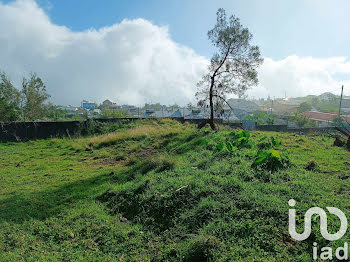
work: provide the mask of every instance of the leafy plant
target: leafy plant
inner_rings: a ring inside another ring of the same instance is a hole
[[[279,169],[286,168],[290,165],[290,161],[288,156],[275,149],[272,148],[268,150],[259,150],[252,164],[252,168],[256,168],[254,169],[260,168],[271,171],[272,172],[276,171]]]
[[[216,147],[215,152],[220,152],[226,149],[227,151],[232,152],[237,152],[237,155],[242,156],[238,151],[238,149],[255,147],[253,148],[257,148],[256,156],[248,154],[253,152],[249,151],[246,156],[254,157],[254,160],[251,166],[256,169],[261,168],[273,172],[279,169],[288,167],[290,163],[288,156],[277,150],[280,146],[281,142],[276,140],[273,136],[269,137],[265,136],[259,140],[257,145],[255,146],[254,142],[250,138],[250,133],[244,129],[239,131],[230,133],[228,137],[225,142],[221,142],[217,143]]]
[[[261,111],[256,111],[250,115],[245,117],[244,120],[252,120],[256,121],[258,125],[270,125],[274,124],[275,120],[275,119],[277,116],[276,114],[268,113]]]
[[[286,168],[290,165],[290,161],[288,157],[288,156],[282,154],[278,151],[274,149],[270,149],[266,151],[260,150],[259,150],[252,164],[253,169],[254,168],[258,168],[260,167],[264,169],[268,170],[272,172],[282,168]]]
[[[310,117],[306,115],[302,114],[298,112],[297,112],[289,119],[296,124],[298,124],[296,125],[300,128],[306,127],[305,126],[310,123]]]
[[[250,139],[250,133],[245,130],[241,130],[237,132],[231,132],[225,142],[219,142],[216,146],[215,152],[219,152],[224,150],[225,148],[230,152],[234,152],[242,148],[250,148],[253,144],[253,143]]]
[[[243,130],[239,130],[241,131],[229,133],[230,138],[228,142],[232,142],[230,143],[238,148],[246,148],[244,147],[250,148],[252,145],[253,144],[251,140],[250,139],[250,135],[249,131]]]
[[[258,150],[254,160],[251,166],[256,169],[259,168],[265,169],[273,172],[279,169],[289,167],[290,163],[288,156],[277,150],[281,146],[281,142],[276,140],[272,135],[269,139],[265,136],[259,140],[259,142],[257,145]]]
[[[262,150],[263,149],[267,149],[276,148],[280,147],[281,144],[279,140],[278,142],[272,135],[268,140],[267,136],[264,137],[260,139],[258,144],[257,145],[258,149]]]

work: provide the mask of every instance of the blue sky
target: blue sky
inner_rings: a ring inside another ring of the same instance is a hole
[[[92,27],[97,28],[118,23],[125,19],[144,18],[158,25],[169,25],[169,30],[172,38],[177,42],[193,48],[196,52],[207,57],[211,57],[212,49],[205,33],[215,24],[215,12],[220,7],[226,8],[227,13],[236,15],[241,19],[243,24],[249,28],[254,36],[254,40],[261,48],[263,55],[276,59],[280,59],[290,55],[321,57],[340,56],[350,57],[350,49],[348,45],[350,41],[350,34],[348,25],[350,25],[350,1],[346,0],[236,0],[146,0],[105,0],[101,1],[91,0],[78,1],[66,0],[37,0],[38,4],[45,9],[52,20],[55,24],[64,25],[75,31],[82,31]]]
[[[339,93],[341,85],[345,85],[345,94],[350,96],[350,36],[348,26],[350,22],[350,0],[344,0],[175,0],[101,0],[0,0],[0,70],[4,71],[19,84],[23,76],[36,72],[43,78],[55,103],[78,105],[82,99],[94,100],[99,103],[106,99],[121,103],[141,104],[153,102],[186,104],[190,102],[195,103],[196,84],[206,71],[209,60],[214,50],[207,38],[207,31],[215,25],[217,8],[223,7],[228,14],[235,14],[252,33],[254,43],[260,47],[264,62],[259,71],[259,85],[246,92],[249,98],[267,97],[302,96],[327,92]]]

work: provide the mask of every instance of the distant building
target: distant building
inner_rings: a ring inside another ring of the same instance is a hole
[[[127,110],[127,111],[131,109],[137,109],[137,107],[132,105],[122,105],[120,108],[123,110]]]
[[[334,101],[337,97],[337,96],[329,92],[326,92],[322,94],[319,97],[319,99],[322,101]]]
[[[101,110],[99,109],[95,109],[92,111],[96,114],[100,115],[101,114]]]
[[[208,119],[209,117],[208,112],[204,109],[192,109],[190,113],[191,114],[186,115],[185,118],[188,119]]]
[[[150,118],[155,117],[154,112],[155,114],[155,110],[151,109],[146,109],[144,113],[143,112],[143,117],[146,118]]]
[[[240,120],[234,113],[231,109],[224,109],[220,114],[220,118],[223,119],[224,122],[235,122]]]
[[[104,107],[102,108],[106,108],[112,110],[121,109],[119,108],[121,107],[116,104],[112,104]]]
[[[336,113],[326,113],[320,112],[308,111],[301,114],[308,116],[311,121],[315,122],[318,127],[325,127],[334,126],[333,120],[339,115]],[[350,122],[350,116],[346,116],[342,115],[343,119],[348,122]]]
[[[183,116],[180,110],[179,109],[175,111],[169,116],[172,118],[182,118]]]
[[[77,111],[78,109],[77,107],[71,106],[60,106],[59,109],[66,111],[69,113],[73,113]]]
[[[233,110],[238,109],[242,110],[248,113],[252,113],[256,111],[260,110],[260,107],[254,102],[243,99],[230,99],[227,101],[231,108],[233,108]]]
[[[84,100],[81,103],[81,107],[86,110],[92,111],[93,110],[96,108],[96,103],[92,101],[88,101]]]
[[[350,98],[346,98],[342,100],[342,104],[341,111],[343,114],[349,115],[350,113]]]
[[[108,100],[103,101],[102,103],[102,107],[105,107],[110,106],[114,104],[116,104],[111,101],[107,99]]]
[[[290,113],[297,112],[298,106],[299,108],[300,103],[288,101],[278,100],[280,101],[274,101],[272,105],[272,112],[277,113]]]

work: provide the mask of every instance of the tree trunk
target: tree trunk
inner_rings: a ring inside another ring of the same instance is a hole
[[[346,145],[348,150],[350,151],[350,137],[349,135],[347,142],[347,144]]]
[[[211,80],[210,92],[209,96],[210,110],[210,118],[209,122],[210,126],[212,129],[213,130],[217,129],[216,128],[214,122],[214,113],[213,96],[214,79],[214,77],[212,77]]]
[[[214,113],[213,96],[214,78],[215,77],[211,77],[211,84],[209,92],[209,96],[210,112],[210,117],[209,119],[204,121],[198,125],[198,129],[200,129],[204,127],[208,122],[212,130],[216,130],[216,127],[214,121]]]

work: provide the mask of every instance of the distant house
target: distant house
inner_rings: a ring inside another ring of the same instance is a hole
[[[166,110],[167,109],[164,109],[160,110],[155,110],[153,116],[157,118],[166,118],[170,117],[171,114],[170,111]]]
[[[344,114],[349,115],[350,113],[350,98],[346,98],[342,100],[341,112]]]
[[[326,92],[322,94],[319,97],[319,99],[322,101],[333,101],[338,97],[332,93],[328,92]]]
[[[336,113],[327,113],[311,111],[308,111],[301,114],[308,116],[310,120],[315,122],[318,127],[327,127],[332,126],[334,125],[333,120],[339,115]],[[346,116],[342,115],[343,119],[348,122],[350,122],[350,116]]]
[[[95,109],[94,108],[93,113],[100,115],[101,114],[101,110],[99,109]]]
[[[283,99],[279,100],[270,101],[262,106],[261,107],[261,111],[277,113],[290,113],[297,112],[298,106],[299,108],[300,103],[291,100],[281,100]]]
[[[113,110],[120,109],[120,105],[119,107],[118,105],[113,103],[113,104],[103,107],[105,108]]]
[[[255,102],[246,100],[244,99],[230,99],[227,101],[231,108],[235,109],[239,109],[244,111],[248,113],[252,113],[260,109],[259,104],[258,106]]]
[[[107,99],[108,100],[106,100],[102,102],[102,106],[105,107],[110,106],[114,104],[113,102]]]
[[[298,107],[300,106],[300,103],[287,101],[279,100],[281,101],[274,101],[274,102],[272,106],[272,111],[278,113],[290,113],[297,112]]]
[[[242,120],[246,117],[250,115],[250,113],[244,110],[237,108],[233,108],[234,115],[240,120]]]
[[[188,119],[208,119],[209,117],[209,116],[208,112],[204,109],[192,109],[190,113],[191,114],[186,115],[185,118]]]
[[[155,117],[154,112],[155,114],[155,110],[152,109],[148,109],[144,111],[146,112],[143,113],[143,117],[146,118],[150,118]]]
[[[86,110],[91,111],[95,109],[96,107],[96,103],[92,101],[88,101],[84,100],[81,103],[81,107]]]
[[[123,110],[127,110],[127,111],[131,109],[137,109],[137,107],[132,105],[122,105],[120,108]]]
[[[179,109],[175,111],[171,114],[170,115],[169,117],[172,118],[182,118],[183,116],[180,110]]]
[[[78,109],[77,107],[69,106],[60,106],[59,109],[66,111],[69,113],[73,113],[77,111]]]
[[[225,122],[235,122],[240,120],[231,109],[224,109],[223,112],[220,113],[219,117]]]

